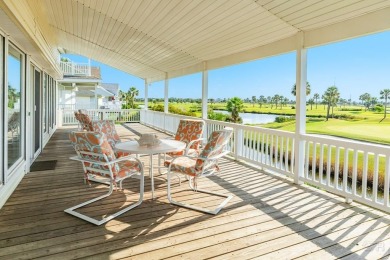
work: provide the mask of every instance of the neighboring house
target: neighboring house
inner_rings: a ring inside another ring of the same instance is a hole
[[[100,108],[120,109],[121,109],[122,103],[120,100],[119,91],[119,84],[115,83],[102,83],[101,86],[103,88],[107,91],[111,92],[112,94],[112,96],[110,96],[103,98],[103,104]]]
[[[118,97],[119,89],[119,85],[111,83],[107,84],[102,82],[100,68],[91,66],[89,63],[76,63],[68,60],[66,61],[61,61],[60,66],[64,74],[63,79],[58,81],[58,105],[59,109],[69,109],[73,110],[80,109],[97,109],[101,108],[120,109],[121,105]]]

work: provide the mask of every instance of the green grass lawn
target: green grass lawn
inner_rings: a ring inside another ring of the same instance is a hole
[[[329,121],[321,120],[307,120],[306,129],[306,133],[329,135],[351,139],[372,142],[382,144],[390,144],[390,118],[380,123],[378,119],[369,119],[356,121],[352,121],[336,119],[329,119]],[[282,130],[293,132],[295,131],[295,121],[289,121],[291,122],[279,123],[272,123],[261,125],[263,127]]]

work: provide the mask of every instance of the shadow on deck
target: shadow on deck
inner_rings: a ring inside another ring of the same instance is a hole
[[[201,179],[197,185],[221,192],[233,194],[234,198],[229,203],[216,217],[170,205],[166,198],[166,184],[164,176],[157,176],[155,180],[157,200],[151,200],[150,180],[146,177],[144,201],[142,205],[122,215],[102,226],[96,226],[62,212],[67,208],[105,192],[106,186],[94,184],[91,188],[83,185],[81,164],[67,159],[75,153],[68,140],[70,128],[57,130],[38,160],[58,159],[56,170],[28,173],[6,204],[0,211],[0,259],[67,259],[71,258],[114,259],[133,257],[139,259],[157,259],[175,257],[190,259],[219,258],[224,259],[273,258],[282,259],[305,258],[379,258],[390,254],[390,219],[387,214],[356,203],[345,204],[343,198],[308,187],[294,185],[290,180],[272,176],[250,166],[227,159],[221,161],[221,173],[208,179]],[[126,190],[83,209],[84,213],[94,216],[101,216],[122,207],[136,199],[138,180],[130,180],[124,183]],[[198,205],[213,207],[220,202],[220,198],[209,197],[188,191],[187,183],[183,182],[181,186],[175,186],[175,198]],[[122,140],[134,139],[136,132],[157,132],[147,127],[139,124],[129,124],[134,133],[122,126],[118,126]]]

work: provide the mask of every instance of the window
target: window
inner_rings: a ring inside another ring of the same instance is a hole
[[[22,135],[23,131],[22,126],[22,113],[24,105],[23,90],[23,83],[22,79],[23,73],[23,54],[19,52],[16,48],[9,44],[8,53],[8,85],[5,98],[7,106],[5,112],[5,116],[8,128],[6,141],[7,145],[7,158],[8,170],[23,156],[22,149]]]

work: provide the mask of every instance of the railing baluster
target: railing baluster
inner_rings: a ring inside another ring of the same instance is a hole
[[[323,165],[324,159],[323,161],[324,153],[324,145],[322,142],[320,145],[320,150],[319,167],[319,181],[322,185],[323,183]]]
[[[274,166],[274,155],[273,157],[274,153],[274,136],[272,133],[271,137],[270,150],[270,166]]]
[[[250,150],[250,154],[249,158],[252,160],[253,160],[254,152],[253,154],[254,146],[254,134],[253,136],[254,132],[252,130],[250,133],[250,147],[249,145]]]
[[[327,167],[327,186],[330,187],[331,187],[330,182],[331,184],[331,154],[332,146],[330,145],[327,146],[328,150]]]
[[[261,148],[261,163],[264,164],[265,164],[266,160],[265,159],[265,151],[264,153],[265,145],[265,135],[267,134],[263,133],[262,135]]]
[[[305,165],[304,169],[305,179],[309,179],[309,162],[310,146],[310,142],[306,142],[305,154],[306,156],[305,161]]]
[[[379,155],[380,154],[376,153],[374,159],[374,168],[373,185],[373,200],[374,202],[378,202],[378,180],[379,162]]]
[[[260,149],[261,145],[261,139],[262,135],[261,132],[257,132],[256,145],[256,156],[257,154],[256,160],[257,162],[261,162],[261,153]]]
[[[284,138],[282,135],[280,143],[280,156],[279,161],[280,169],[282,170],[286,170],[286,168],[284,164],[283,166],[284,152]]]
[[[295,172],[294,173],[295,162],[296,164],[295,159],[295,152],[294,154],[295,148],[295,139],[291,139],[292,143],[292,146],[290,152],[291,150],[291,159],[290,170],[293,175],[299,174]]]
[[[274,158],[275,166],[278,170],[279,169],[278,164],[279,158],[278,160],[279,150],[279,139],[277,134],[276,136],[275,145],[274,147],[275,153],[274,157],[275,159]]]
[[[316,173],[316,165],[317,167],[316,160],[316,150],[317,144],[318,143],[314,142],[312,148],[313,146],[312,157],[312,168],[311,166],[312,174],[312,178],[310,178],[314,181],[316,181],[316,177],[315,179]]]
[[[343,186],[342,188],[344,192],[347,192],[348,176],[348,159],[349,149],[345,147],[344,148],[344,159],[343,176]]]
[[[363,170],[362,187],[362,197],[365,199],[367,199],[367,180],[368,162],[368,152],[364,152],[363,166]]]
[[[356,148],[353,155],[353,164],[352,181],[352,193],[353,195],[357,195],[357,169],[358,155],[358,151]]]
[[[265,152],[266,158],[266,165],[270,165],[270,161],[269,150],[269,134],[267,134],[266,143],[266,154]]]
[[[336,148],[335,162],[335,166],[334,169],[335,167],[334,180],[334,185],[335,189],[339,189],[339,184],[338,186],[339,178],[339,170],[340,154],[340,148],[338,145]]]
[[[289,148],[290,138],[286,138],[285,149],[285,158],[284,156],[285,169],[287,172],[292,173],[291,168],[289,168]]]
[[[387,209],[389,206],[389,189],[390,189],[389,185],[390,163],[390,159],[389,155],[386,155],[385,173],[384,184],[384,205]]]

